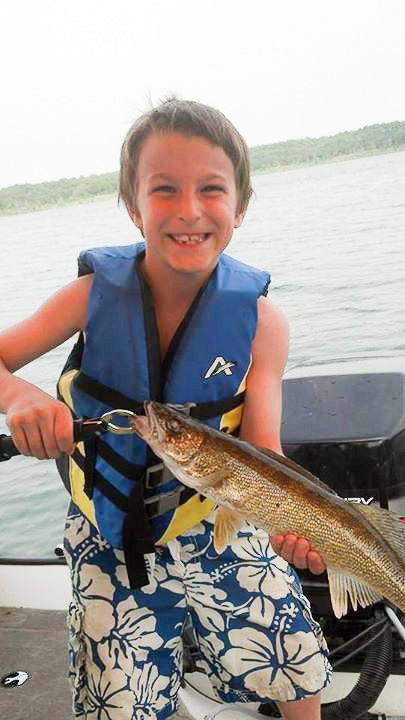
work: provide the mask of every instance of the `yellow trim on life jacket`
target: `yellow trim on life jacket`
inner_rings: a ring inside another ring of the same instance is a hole
[[[223,415],[220,422],[220,430],[226,428],[228,433],[232,433],[238,428],[239,428],[242,420],[243,408],[243,404],[231,410]],[[250,356],[250,361],[248,367],[239,387],[236,394],[245,391],[246,387],[247,379],[248,374],[251,368],[252,362],[252,356]]]
[[[214,502],[207,498],[202,501],[197,493],[184,503],[177,507],[169,524],[163,535],[157,543],[159,545],[164,545],[169,541],[186,532],[208,516],[215,506]]]
[[[98,529],[95,512],[94,502],[88,497],[84,491],[85,478],[83,472],[73,459],[69,456],[69,471],[70,493],[73,501],[90,522]],[[71,389],[72,383],[79,371],[78,369],[73,369],[63,374],[59,379],[58,384],[59,392],[67,405],[73,410],[73,402],[71,394]],[[85,453],[83,441],[77,444],[77,448],[84,458]]]

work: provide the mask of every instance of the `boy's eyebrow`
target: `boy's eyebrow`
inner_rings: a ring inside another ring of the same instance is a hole
[[[213,174],[205,175],[200,178],[200,181],[209,182],[209,181],[218,180],[225,182],[227,178],[220,173],[215,173]],[[150,175],[148,179],[151,181],[155,181],[159,179],[169,180],[173,179],[173,175],[162,172],[157,172]]]
[[[206,176],[203,178],[206,182],[216,180],[220,180],[225,182],[227,179],[226,177],[219,173],[217,173],[210,175]]]
[[[156,172],[158,173],[152,173],[149,177],[148,179],[154,180],[158,178],[162,178],[169,179],[171,175],[160,172]]]

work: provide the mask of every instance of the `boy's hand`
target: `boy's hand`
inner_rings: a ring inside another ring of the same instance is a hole
[[[270,538],[274,551],[289,563],[300,569],[308,569],[314,574],[319,575],[326,571],[326,567],[318,551],[311,550],[309,542],[304,538],[291,534],[282,535],[278,533]]]
[[[7,424],[10,429],[15,445],[21,454],[35,457],[39,459],[56,458],[65,453],[72,453],[74,449],[73,436],[73,420],[69,408],[45,393],[27,383],[24,394],[20,395],[8,408],[6,419]]]

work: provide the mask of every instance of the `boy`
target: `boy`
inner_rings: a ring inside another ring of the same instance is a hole
[[[190,613],[207,671],[215,689],[226,702],[276,700],[285,719],[320,720],[319,692],[328,682],[330,671],[320,627],[314,622],[294,571],[273,552],[267,535],[246,523],[230,547],[218,558],[212,546],[212,507],[167,475],[139,438],[105,435],[102,439],[74,448],[70,406],[79,417],[94,417],[113,407],[137,408],[140,401],[152,397],[164,402],[195,403],[190,412],[216,428],[237,431],[242,439],[280,452],[281,378],[287,357],[288,331],[283,314],[265,298],[269,276],[221,254],[242,222],[251,193],[247,147],[238,132],[220,112],[198,103],[170,100],[141,117],[128,132],[121,153],[120,196],[146,243],[124,248],[102,248],[82,253],[79,261],[80,277],[54,295],[32,317],[0,335],[0,405],[20,452],[40,458],[59,458],[60,472],[71,486],[75,504],[70,507],[65,536],[65,553],[72,572],[73,598],[69,611],[70,669],[75,716],[88,720],[102,716],[116,720],[170,717],[174,711],[181,674],[181,633],[186,611]],[[60,403],[10,373],[77,333],[82,333],[59,383]],[[323,571],[322,561],[304,539],[274,537],[275,548],[287,559],[316,572]]]

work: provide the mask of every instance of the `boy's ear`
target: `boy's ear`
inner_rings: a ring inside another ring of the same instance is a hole
[[[239,227],[242,223],[246,212],[246,209],[239,212],[239,213],[235,215],[235,219],[234,226],[235,229]]]
[[[141,217],[139,213],[136,209],[132,209],[127,206],[127,211],[129,215],[130,218],[137,228],[142,231],[142,222]]]

